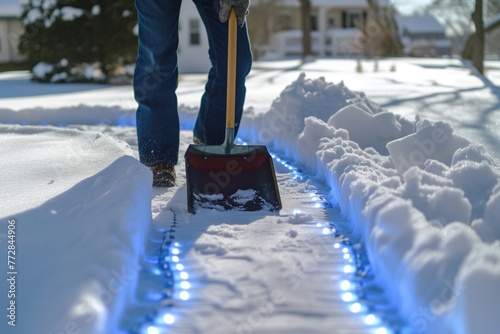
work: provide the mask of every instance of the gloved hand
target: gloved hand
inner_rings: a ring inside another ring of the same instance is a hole
[[[240,26],[244,26],[245,18],[248,13],[248,9],[250,5],[250,0],[220,0],[220,7],[219,17],[221,22],[225,22],[228,21],[232,7],[233,9],[234,7],[239,27]]]

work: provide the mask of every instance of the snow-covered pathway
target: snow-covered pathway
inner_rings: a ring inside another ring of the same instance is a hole
[[[153,327],[159,329],[158,333],[325,333],[387,333],[381,319],[374,315],[358,300],[355,283],[351,283],[356,269],[354,254],[331,229],[331,222],[344,226],[346,222],[341,216],[338,208],[332,208],[321,194],[327,190],[295,171],[290,171],[291,166],[275,162],[284,209],[278,213],[199,210],[195,216],[188,213],[186,207],[185,171],[182,163],[177,166],[178,187],[167,189],[156,189],[152,202],[153,222],[150,234],[156,244],[156,250],[146,255],[151,259],[159,256],[161,243],[156,239],[165,231],[174,231],[166,234],[174,237],[176,262],[169,260],[174,276],[173,298],[159,297],[166,288],[157,264],[145,261],[143,274],[139,283],[140,299],[145,299],[142,307],[129,310],[125,326],[135,328],[140,333],[155,333]],[[134,140],[134,129],[115,129],[123,140]],[[191,137],[190,131],[181,131],[181,154],[186,149]],[[187,273],[188,279],[180,277],[181,272]],[[175,269],[180,263],[182,271]],[[152,319],[144,319],[145,314]],[[111,127],[108,134],[113,135]]]
[[[500,246],[500,172],[499,91],[494,85],[483,81],[457,60],[397,60],[397,72],[387,70],[392,60],[381,61],[378,72],[354,73],[354,60],[322,60],[293,67],[288,63],[269,64],[270,70],[258,68],[249,81],[248,105],[256,107],[247,111],[240,133],[247,141],[263,143],[299,165],[327,188],[328,198],[339,205],[343,216],[348,216],[356,240],[365,246],[375,280],[384,287],[390,306],[418,333],[496,334],[500,321],[495,311],[499,308]],[[134,124],[134,105],[130,87],[86,87],[82,93],[74,86],[45,86],[27,82],[26,74],[8,74],[15,82],[4,81],[0,74],[0,121],[7,124],[56,125],[52,127],[6,125],[0,145],[1,159],[2,202],[7,204],[0,234],[0,242],[6,240],[7,226],[19,222],[19,243],[23,250],[18,262],[30,268],[19,276],[19,306],[20,320],[23,312],[34,311],[30,322],[23,321],[19,330],[54,332],[82,330],[91,333],[116,333],[132,327],[116,323],[124,305],[129,305],[136,280],[125,268],[137,274],[137,260],[142,258],[143,240],[151,221],[150,172],[129,155],[137,155],[134,128],[121,126]],[[267,272],[260,267],[296,260],[291,269],[302,263],[293,258],[257,256],[251,252],[264,236],[251,232],[257,226],[274,235],[265,237],[279,245],[265,248],[266,253],[283,250],[285,240],[314,255],[314,246],[301,244],[301,236],[314,231],[305,227],[307,218],[296,214],[293,200],[279,216],[255,216],[244,225],[207,214],[196,218],[203,233],[180,228],[184,210],[175,204],[185,201],[182,187],[155,191],[152,214],[158,233],[176,221],[175,231],[182,240],[195,240],[209,246],[185,245],[177,249],[180,263],[199,282],[208,282],[207,286],[193,284],[179,298],[187,303],[200,301],[200,308],[179,304],[174,309],[196,311],[205,322],[213,315],[203,305],[217,306],[220,310],[230,310],[232,316],[222,322],[233,326],[229,331],[261,331],[272,318],[280,324],[293,316],[310,323],[303,310],[295,315],[293,302],[280,309],[286,320],[273,313],[269,319],[259,315],[261,302],[277,298],[254,272],[244,282],[255,282],[257,305],[243,297],[251,284],[240,287],[237,280],[221,283],[222,272],[239,274],[238,265],[282,281],[274,265]],[[181,128],[191,129],[204,79],[200,76],[188,76],[179,90],[180,102],[189,108],[181,108]],[[163,292],[161,288],[138,294],[129,315],[148,317],[148,305]],[[241,237],[241,245],[247,244],[250,260],[239,259],[238,241],[220,232],[221,226],[236,236],[239,228],[246,227],[253,240]],[[210,300],[213,289],[225,296],[238,297],[240,304],[227,306],[223,301]],[[29,292],[42,289],[59,292],[52,308],[49,294],[34,297]],[[166,318],[172,325],[198,327],[180,314],[176,321]],[[319,277],[329,276],[321,297],[330,296],[332,273],[318,272]],[[326,214],[307,208],[305,214],[324,222]],[[444,120],[450,123],[413,122],[411,115],[420,115],[432,121]],[[299,76],[299,70],[326,77],[312,80]],[[359,305],[347,302],[354,297],[347,292],[339,297],[359,312]],[[59,266],[48,272],[43,265],[45,257]],[[26,92],[20,94],[12,87],[26,83]],[[322,299],[310,300],[302,293],[303,302],[322,304]],[[213,264],[227,255],[233,256],[219,266]],[[131,150],[111,138],[128,141]],[[383,112],[379,105],[390,106],[391,113]],[[374,318],[367,314],[361,321],[374,322]],[[184,146],[190,141],[189,134],[183,133]],[[32,244],[39,234],[48,238]],[[110,136],[88,134],[90,129]],[[314,296],[320,288],[305,289]],[[82,132],[57,127],[78,127]],[[3,284],[0,297],[8,295]],[[268,227],[287,227],[282,232]],[[128,249],[115,247],[117,240]],[[87,165],[93,158],[102,163]],[[378,104],[366,100],[364,92]],[[83,197],[91,199],[82,203],[77,200]],[[303,223],[291,224],[294,217]],[[178,169],[182,184],[182,164]],[[67,260],[78,256],[78,263]],[[336,265],[332,259],[324,265]],[[305,196],[310,189],[298,193]],[[52,245],[44,248],[44,240]],[[330,84],[342,80],[345,84]],[[236,319],[238,308],[242,316]],[[19,138],[14,134],[25,131]]]

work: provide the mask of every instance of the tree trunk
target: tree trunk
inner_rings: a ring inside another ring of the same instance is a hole
[[[365,56],[403,56],[403,47],[398,35],[394,15],[394,10],[390,7],[385,7],[381,8],[378,0],[367,0],[368,4],[368,19],[362,30],[364,34],[365,43]]]
[[[477,37],[475,32],[474,34],[470,35],[463,50],[462,55],[463,58],[471,60],[473,59],[474,50],[476,43],[476,39]],[[492,24],[488,26],[485,26],[484,31],[484,35],[493,31],[499,28],[500,28],[500,21],[497,21]]]
[[[302,59],[304,60],[308,57],[313,55],[312,49],[311,32],[311,4],[310,0],[301,0],[302,28]]]
[[[474,13],[472,14],[472,18],[475,25],[476,30],[475,37],[474,49],[472,57],[472,62],[475,68],[482,74],[484,74],[484,60],[485,38],[484,24],[483,13],[483,0],[476,0]]]

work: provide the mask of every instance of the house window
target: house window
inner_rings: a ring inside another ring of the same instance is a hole
[[[189,35],[190,45],[200,45],[201,43],[200,27],[200,23],[198,19],[191,19],[189,22]]]
[[[363,13],[360,11],[347,11],[343,12],[343,27],[346,28],[356,28],[361,26],[362,25],[363,17]]]
[[[318,31],[318,20],[317,16],[312,16],[310,17],[311,27],[311,31]]]
[[[334,28],[335,26],[335,18],[333,17],[329,17],[328,20],[328,28]]]

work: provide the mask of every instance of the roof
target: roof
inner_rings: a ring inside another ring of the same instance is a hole
[[[417,34],[436,33],[445,33],[445,28],[442,24],[437,21],[435,17],[431,15],[411,16],[405,16],[397,15],[396,20],[400,31],[405,31],[405,30],[409,33]]]

